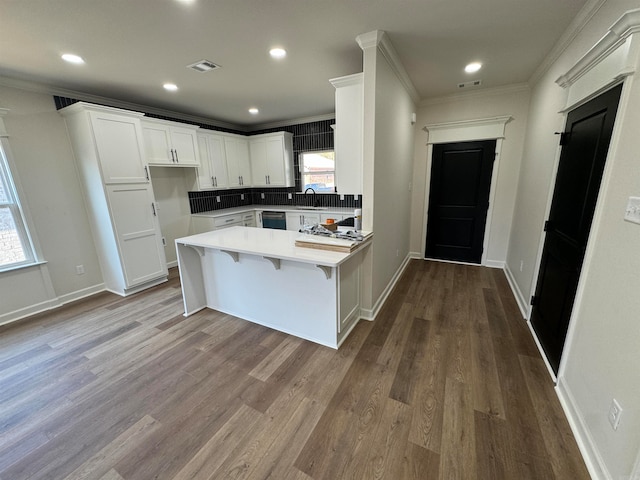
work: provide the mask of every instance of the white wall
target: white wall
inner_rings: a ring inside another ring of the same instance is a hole
[[[412,212],[411,221],[411,252],[420,257],[424,257],[423,245],[426,234],[426,200],[429,188],[428,178],[431,166],[427,146],[428,134],[421,129],[426,125],[509,115],[513,118],[506,125],[500,161],[493,173],[496,179],[492,218],[486,234],[489,240],[486,255],[487,264],[504,264],[506,259],[521,161],[528,112],[529,90],[527,86],[519,85],[485,92],[481,91],[462,95],[430,100],[422,102],[417,115],[417,127],[413,173]]]
[[[637,293],[640,282],[640,227],[622,220],[628,196],[640,196],[640,136],[640,78],[629,78],[625,86],[622,105],[619,111],[599,199],[563,361],[558,375],[559,393],[565,404],[596,478],[629,479],[640,444],[640,299]],[[638,1],[610,0],[602,6],[548,70],[533,86],[528,124],[517,200],[507,262],[514,279],[524,298],[529,298],[535,285],[535,276],[542,238],[542,227],[548,208],[559,150],[557,137],[552,134],[564,126],[565,117],[559,112],[565,107],[567,92],[555,84],[555,79],[566,71],[598,41],[624,12],[638,7]],[[619,429],[614,432],[607,422],[607,414],[613,397],[619,400],[624,411]],[[526,268],[519,273],[519,263],[522,259]]]
[[[4,118],[12,155],[24,193],[22,200],[26,203],[31,215],[35,235],[39,242],[42,256],[46,262],[46,271],[33,267],[0,274],[0,323],[74,299],[102,288],[102,275],[95,250],[73,156],[63,119],[56,111],[52,96],[39,94],[0,86],[0,107],[11,110]],[[84,265],[85,275],[76,275],[76,265]],[[47,271],[52,281],[47,287]]]
[[[367,259],[366,274],[370,280],[370,291],[372,306],[377,305],[409,254],[409,243],[411,198],[410,185],[412,177],[415,126],[411,124],[411,114],[416,111],[415,104],[393,66],[378,47],[364,48],[364,85],[365,95],[364,156],[363,229],[372,229],[375,233],[374,241]]]
[[[151,178],[156,204],[158,208],[158,215],[161,232],[166,242],[165,251],[168,267],[177,266],[177,256],[174,239],[189,235],[189,230],[191,215],[188,197],[188,193],[195,181],[195,168],[169,167],[151,167]]]

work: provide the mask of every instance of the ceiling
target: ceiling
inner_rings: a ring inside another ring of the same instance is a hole
[[[421,99],[459,93],[458,83],[482,79],[482,89],[526,82],[588,0],[106,0],[0,0],[0,77],[18,84],[28,82],[51,92],[68,92],[106,97],[247,127],[323,115],[333,112],[334,91],[328,79],[362,71],[362,52],[355,40],[358,35],[375,30],[385,30]],[[185,67],[204,58],[222,67],[207,73],[196,72]],[[61,61],[60,55],[68,52],[83,56],[85,65],[74,65]],[[285,59],[274,61],[267,52],[273,46],[283,46],[289,54]],[[477,74],[466,74],[463,66],[472,61],[481,61],[484,66]],[[168,81],[180,87],[176,92],[166,92],[161,86]],[[257,107],[261,112],[255,116],[248,113],[248,107]]]

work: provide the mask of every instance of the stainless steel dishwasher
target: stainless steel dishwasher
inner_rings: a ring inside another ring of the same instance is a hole
[[[285,212],[275,211],[262,211],[262,222],[263,228],[279,229],[286,230],[286,216]]]

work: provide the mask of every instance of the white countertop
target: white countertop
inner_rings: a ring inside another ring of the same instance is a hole
[[[372,232],[359,232],[366,236],[360,247],[350,253],[343,253],[295,246],[295,240],[301,236],[308,238],[309,236],[293,231],[237,226],[181,238],[175,240],[176,244],[207,248],[300,262],[335,267],[342,263],[351,256],[359,252],[363,246],[370,243],[373,236]]]
[[[236,207],[218,210],[214,210],[193,214],[193,216],[216,217],[226,215],[238,214],[246,212],[265,211],[301,212],[309,213],[330,214],[350,215],[353,216],[355,208],[335,207],[322,207],[319,209],[305,209],[300,206],[288,205],[249,205],[242,207]]]

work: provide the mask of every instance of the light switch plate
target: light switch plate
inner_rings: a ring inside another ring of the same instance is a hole
[[[629,197],[627,206],[625,211],[624,220],[628,221],[633,223],[640,224],[640,197]]]

